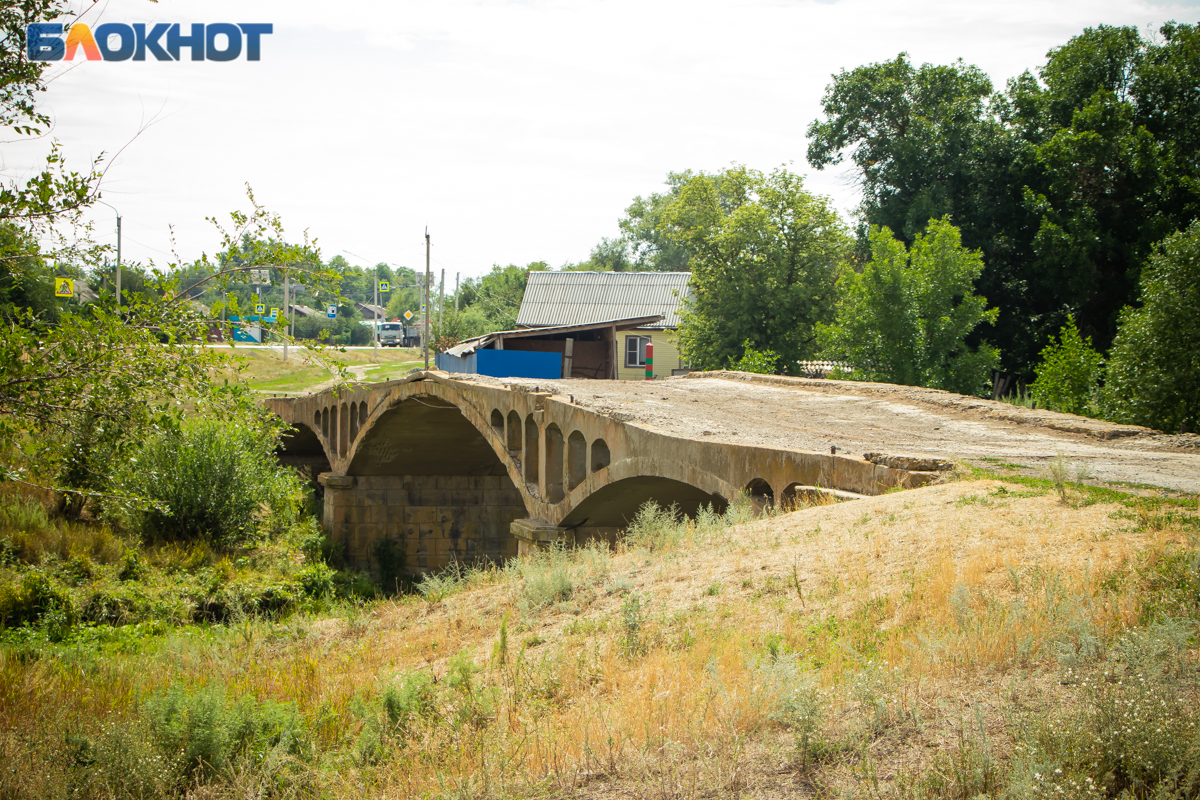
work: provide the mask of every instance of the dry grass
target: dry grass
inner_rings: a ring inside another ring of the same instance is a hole
[[[1,796],[51,796],[67,768],[53,743],[72,732],[98,737],[106,715],[136,721],[145,698],[170,687],[222,686],[228,694],[294,704],[308,731],[308,751],[197,786],[196,796],[245,796],[266,780],[278,795],[475,797],[576,794],[592,797],[791,796],[856,790],[893,797],[971,735],[989,734],[1004,757],[1007,711],[1070,706],[1073,692],[1056,678],[1063,665],[1088,656],[1081,650],[1135,623],[1141,606],[1135,567],[1172,544],[1186,544],[1185,529],[1170,520],[1143,526],[1118,504],[1064,505],[1056,496],[990,480],[955,483],[800,511],[687,538],[663,552],[629,548],[610,555],[593,552],[551,603],[530,603],[531,570],[509,569],[473,574],[442,600],[406,598],[335,618],[294,618],[279,625],[253,621],[223,630],[180,632],[139,654],[67,655],[33,660],[0,650],[0,759],[30,764],[0,788]],[[429,708],[377,738],[377,699],[421,671],[432,677]]]

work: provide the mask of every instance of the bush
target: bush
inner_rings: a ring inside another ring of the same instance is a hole
[[[1035,369],[1036,380],[1030,387],[1031,396],[1038,406],[1059,412],[1092,416],[1091,412],[1101,371],[1102,356],[1092,348],[1090,337],[1082,338],[1072,316],[1061,329],[1058,342],[1049,345],[1040,352],[1041,362]]]
[[[119,477],[121,489],[154,502],[154,507],[135,513],[130,522],[150,541],[200,540],[223,548],[245,544],[261,534],[277,530],[295,519],[300,491],[296,475],[278,464],[273,453],[274,440],[248,427],[236,423],[223,424],[211,419],[197,422],[182,430],[165,433],[147,443]]]
[[[0,627],[5,628],[44,622],[54,628],[49,631],[53,640],[61,640],[76,620],[75,608],[70,596],[65,590],[51,581],[50,577],[40,570],[31,570],[18,577],[0,583]]]
[[[731,358],[730,369],[736,371],[761,374],[777,374],[780,355],[772,350],[768,349],[760,351],[753,348],[751,342],[748,338],[743,344],[743,357],[734,363]]]
[[[228,703],[223,687],[211,685],[191,694],[176,685],[150,698],[143,704],[143,713],[149,721],[159,751],[177,766],[179,784],[191,782],[195,777],[209,777],[227,770],[239,756],[260,757],[272,749],[297,754],[304,737],[302,721],[293,705],[268,701],[260,703],[249,695]]]

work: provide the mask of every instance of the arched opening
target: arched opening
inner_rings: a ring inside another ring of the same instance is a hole
[[[747,484],[745,491],[756,513],[760,515],[772,509],[774,505],[774,493],[769,483],[759,477]]]
[[[341,403],[340,425],[338,432],[338,451],[339,457],[344,457],[347,452],[350,438],[349,435],[350,422],[348,408],[346,403]]]
[[[710,494],[689,484],[664,477],[650,476],[638,476],[617,481],[600,488],[582,501],[558,524],[563,528],[575,528],[577,542],[590,538],[603,538],[614,543],[619,532],[626,528],[646,502],[652,501],[665,508],[674,504],[687,517],[694,517],[701,508],[708,506],[722,514],[728,507],[727,499],[715,494]]]
[[[564,439],[560,428],[552,422],[546,429],[545,434],[546,460],[546,471],[545,475],[547,498],[550,502],[560,502],[564,497]]]
[[[519,455],[521,448],[522,431],[521,426],[521,418],[517,411],[511,410],[507,417],[507,448],[509,452],[515,455]]]
[[[609,448],[603,439],[598,438],[592,442],[591,451],[591,472],[596,472],[609,466],[611,459]]]
[[[320,410],[316,410],[314,413],[314,421],[313,430],[321,430],[321,419],[322,415]]]
[[[489,440],[454,404],[432,395],[405,399],[377,414],[371,426],[362,430],[346,473],[349,480],[327,486],[325,519],[351,566],[376,572],[387,589],[402,580],[455,563],[500,562],[516,554],[516,542],[510,534],[511,521],[528,515],[521,495]]]
[[[352,402],[349,407],[349,421],[348,442],[353,442],[357,437],[359,430],[359,421],[358,404]]]
[[[568,438],[568,454],[567,461],[568,483],[568,491],[573,490],[582,483],[587,474],[587,442],[581,431],[573,431]]]
[[[329,426],[329,433],[327,438],[331,451],[335,456],[339,455],[338,444],[338,407],[335,405],[328,409],[330,413]]]
[[[367,403],[364,399],[359,405],[359,424],[360,430],[367,422],[369,413]]]
[[[295,469],[308,481],[315,497],[319,501],[324,497],[324,487],[316,480],[320,474],[331,470],[329,459],[314,429],[298,422],[284,433],[276,450],[276,456],[280,463]],[[319,420],[321,415],[318,411],[315,417]],[[317,513],[321,513],[318,506]]]
[[[504,428],[505,420],[503,414],[497,409],[493,409],[490,416],[490,424],[494,432],[502,439],[504,435]]]
[[[321,424],[320,422],[322,436],[328,441],[329,439],[329,408],[327,407],[321,411]]]
[[[838,501],[836,495],[831,491],[814,486],[792,483],[783,490],[780,497],[780,509],[785,512],[789,512],[799,510],[813,506],[833,504]]]
[[[525,419],[524,454],[525,480],[528,485],[536,487],[539,480],[539,435],[538,426],[532,414]]]

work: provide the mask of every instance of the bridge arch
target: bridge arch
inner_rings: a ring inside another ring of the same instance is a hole
[[[517,546],[510,530],[512,520],[529,516],[527,496],[520,487],[515,459],[506,446],[502,414],[488,406],[480,411],[451,388],[433,383],[402,384],[368,410],[365,402],[348,404],[357,432],[340,464],[340,474],[326,483],[338,493],[336,510],[326,524],[338,531],[349,560],[377,571],[386,584],[390,584],[389,569],[401,578],[441,568],[453,563],[499,562],[517,553]]]

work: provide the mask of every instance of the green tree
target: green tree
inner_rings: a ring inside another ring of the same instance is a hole
[[[1090,416],[1102,369],[1102,355],[1092,348],[1091,339],[1082,337],[1072,318],[1068,316],[1068,323],[1061,328],[1057,343],[1053,342],[1042,350],[1040,364],[1035,368],[1036,380],[1029,388],[1033,400],[1041,407],[1060,412]]]
[[[986,343],[971,348],[966,340],[979,325],[995,320],[999,310],[987,308],[987,300],[973,293],[973,284],[984,267],[979,252],[963,248],[959,231],[945,219],[932,221],[924,234],[917,234],[910,250],[886,228],[874,228],[870,234],[871,258],[860,274],[846,269],[841,278],[842,297],[837,305],[836,322],[820,328],[821,347],[825,357],[850,363],[854,379],[923,386],[974,395],[988,392],[992,371],[999,363],[998,350]]]
[[[714,176],[694,175],[682,186],[676,199],[662,212],[664,236],[688,252],[692,271],[690,300],[683,312],[678,338],[684,358],[698,369],[722,368],[742,356],[747,341],[754,350],[771,350],[780,355],[783,372],[792,372],[796,362],[815,353],[815,325],[832,317],[838,267],[849,256],[850,240],[840,220],[827,201],[803,190],[803,178],[781,167],[768,174],[735,165]]]
[[[1138,424],[1165,431],[1185,430],[1196,431],[1200,426],[1200,224],[1194,221],[1185,231],[1169,236],[1156,248],[1141,276],[1141,306],[1122,311],[1120,327],[1109,356],[1102,401],[1105,417],[1114,421]]]
[[[1164,25],[1157,40],[1146,40],[1133,28],[1091,28],[1050,52],[1043,67],[1011,80],[1003,93],[993,93],[989,80],[975,67],[964,64],[911,66],[906,56],[837,74],[825,95],[824,117],[810,125],[809,163],[820,169],[849,157],[864,181],[863,223],[887,226],[909,244],[930,218],[951,215],[967,247],[982,250],[985,266],[975,286],[1003,310],[992,330],[976,332],[975,341],[986,333],[1004,350],[1005,368],[1030,378],[1041,348],[1072,314],[1082,332],[1106,349],[1115,335],[1118,309],[1134,300],[1139,272],[1155,241],[1185,226],[1200,213],[1200,163],[1194,158],[1200,134],[1200,38],[1195,25]]]
[[[530,272],[548,270],[547,262],[537,261],[524,266],[512,265],[503,266],[495,265],[489,273],[477,279],[470,279],[464,283],[460,299],[460,310],[472,305],[479,308],[488,321],[488,332],[499,330],[510,330],[514,328]]]

